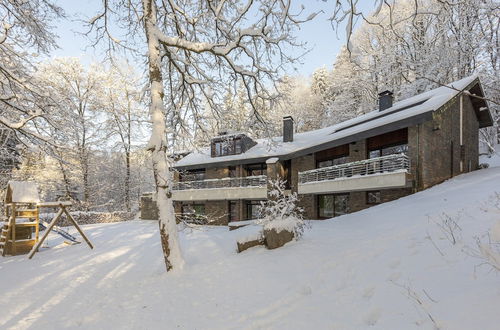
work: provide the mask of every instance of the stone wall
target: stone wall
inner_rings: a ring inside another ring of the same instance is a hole
[[[458,97],[438,111],[434,113],[433,120],[421,124],[419,128],[420,157],[417,186],[419,190],[425,189],[434,185],[442,182],[456,175],[477,169],[478,163],[478,135],[479,125],[469,97],[465,96],[463,99],[463,169],[460,170],[461,151],[460,140],[460,102]]]
[[[158,220],[159,216],[158,215],[158,210],[157,206],[156,201],[157,200],[153,199],[153,194],[146,194],[142,196],[141,195],[140,205],[141,219],[150,220]]]
[[[291,163],[292,172],[291,177],[292,191],[297,193],[298,185],[298,172],[313,169],[316,167],[314,154],[310,154],[305,156],[304,156],[293,159]],[[316,199],[314,195],[299,195],[299,199],[298,206],[304,209],[304,213],[303,214],[306,219],[313,219],[317,218],[317,214],[316,205],[315,201]]]

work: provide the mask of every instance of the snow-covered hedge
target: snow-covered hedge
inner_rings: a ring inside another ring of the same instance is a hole
[[[83,224],[108,223],[119,222],[131,220],[135,217],[135,214],[130,212],[123,212],[119,211],[113,212],[90,212],[77,211],[73,212],[70,212],[72,216],[78,224],[82,225]],[[56,214],[54,213],[40,213],[40,220],[43,221],[49,222],[53,219]],[[63,226],[67,226],[71,225],[66,216],[63,214],[60,221],[59,221],[58,225]]]

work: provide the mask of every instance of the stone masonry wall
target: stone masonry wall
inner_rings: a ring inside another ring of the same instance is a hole
[[[314,154],[310,154],[308,155],[292,159],[291,166],[292,170],[291,179],[292,192],[297,192],[298,184],[298,172],[313,169],[316,167]],[[298,206],[304,209],[304,213],[303,214],[306,219],[313,219],[317,218],[316,203],[315,204],[316,199],[314,195],[298,195],[299,199]]]
[[[471,103],[469,97],[465,96],[463,99],[463,142],[465,154],[462,171],[460,171],[461,148],[460,145],[460,107],[459,96],[455,100],[433,115],[433,120],[420,125],[420,132],[419,139],[421,150],[420,166],[418,188],[419,190],[427,188],[459,174],[477,169],[478,163],[478,133],[479,125]]]

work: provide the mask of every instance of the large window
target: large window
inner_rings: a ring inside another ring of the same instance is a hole
[[[368,158],[373,158],[395,154],[404,153],[408,153],[408,132],[407,127],[396,131],[394,131],[369,138],[367,141],[368,153]]]
[[[332,159],[320,161],[317,162],[317,168],[327,167],[331,166],[344,164],[348,162],[348,156],[342,156],[340,157],[339,157]]]
[[[180,173],[180,181],[197,181],[204,180],[205,178],[205,169],[197,169],[195,170],[190,170],[184,171]]]
[[[254,219],[258,219],[260,215],[261,201],[255,200],[251,201],[247,201],[246,205],[247,215],[247,219],[250,220]]]
[[[349,162],[349,144],[343,145],[321,151],[315,154],[316,162],[316,167],[319,168],[343,164]]]
[[[329,194],[327,195],[318,195],[318,218],[330,218],[342,215],[349,213],[349,194],[339,194],[337,195]]]
[[[388,155],[404,153],[406,154],[408,151],[408,146],[405,142],[404,144],[400,144],[386,147],[382,147],[378,149],[372,150],[370,150],[369,154],[369,158],[375,158],[383,156],[388,156]]]
[[[214,154],[216,157],[229,155],[240,154],[242,153],[242,142],[241,138],[229,138],[227,139],[213,142]]]
[[[193,222],[202,223],[206,222],[205,205],[203,204],[183,204],[182,207],[182,215],[184,220],[189,222]]]
[[[247,172],[247,176],[253,176],[266,175],[267,169],[267,165],[264,163],[260,163],[258,164],[250,164],[245,166],[246,172]]]

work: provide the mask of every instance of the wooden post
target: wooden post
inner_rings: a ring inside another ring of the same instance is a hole
[[[36,219],[35,236],[35,243],[38,242],[39,238],[39,217],[40,209],[37,205],[36,208]]]
[[[15,203],[12,203],[11,216],[11,249],[12,255],[16,256],[16,242],[15,238],[16,234],[16,220],[15,222],[16,214],[16,207]]]
[[[37,252],[39,248],[43,243],[46,238],[54,226],[61,216],[64,211],[65,210],[61,208],[58,212],[56,216],[51,222],[49,226],[45,231],[42,237],[33,247],[29,254],[28,258],[31,259],[36,252]]]
[[[85,240],[91,249],[93,249],[93,247],[89,240],[81,229],[77,223],[63,205],[60,205],[60,206],[64,211],[68,218],[73,224],[76,228],[80,234]]]

